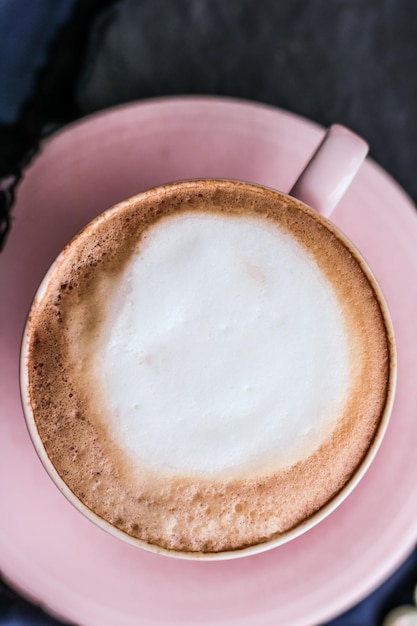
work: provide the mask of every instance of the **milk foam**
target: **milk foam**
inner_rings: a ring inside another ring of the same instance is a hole
[[[239,218],[191,211],[163,219],[145,233],[136,253],[132,256],[109,297],[92,365],[111,431],[117,442],[139,466],[146,464],[175,473],[220,474],[225,472],[237,475],[246,469],[280,468],[304,458],[318,448],[332,430],[344,407],[349,380],[348,348],[342,313],[332,288],[309,253],[292,237],[275,224],[256,217]]]

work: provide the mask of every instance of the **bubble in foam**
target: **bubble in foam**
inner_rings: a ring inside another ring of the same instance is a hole
[[[109,293],[104,317],[92,356],[91,368],[100,391],[108,425],[118,443],[138,465],[147,464],[175,473],[239,475],[243,472],[284,467],[312,453],[328,435],[343,410],[349,374],[348,349],[342,314],[331,286],[305,248],[277,225],[255,217],[240,218],[193,212],[163,219],[148,230],[117,283]]]

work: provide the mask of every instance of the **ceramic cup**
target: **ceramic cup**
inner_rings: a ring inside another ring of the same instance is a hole
[[[393,404],[396,375],[396,361],[393,331],[389,313],[380,289],[364,260],[342,234],[337,233],[348,249],[359,262],[379,302],[385,325],[389,346],[389,379],[387,385],[385,405],[376,433],[364,457],[352,475],[339,492],[317,511],[289,530],[271,539],[238,549],[208,552],[167,549],[135,537],[123,531],[93,511],[80,500],[68,486],[56,469],[47,453],[35,419],[36,408],[32,404],[29,388],[29,338],[32,333],[35,316],[29,313],[23,340],[21,356],[21,392],[24,411],[29,432],[35,448],[47,472],[61,491],[73,505],[95,524],[117,537],[133,545],[158,553],[179,558],[203,560],[213,560],[228,559],[258,553],[283,544],[307,531],[321,521],[343,501],[359,482],[371,463],[382,441],[388,422]],[[335,124],[329,130],[294,185],[289,194],[307,206],[308,211],[314,210],[327,219],[354,178],[369,150],[365,141],[347,129]],[[35,295],[32,312],[45,294],[52,276],[62,259],[62,253],[51,266]],[[176,183],[180,187],[189,183]],[[119,205],[109,211],[118,210]],[[238,184],[228,181],[233,186]],[[283,193],[275,192],[282,197]]]

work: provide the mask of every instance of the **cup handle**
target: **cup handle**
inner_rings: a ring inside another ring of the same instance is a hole
[[[330,127],[310,160],[300,175],[289,193],[314,209],[323,216],[329,216],[340,200],[358,171],[368,152],[369,147],[365,140],[345,127],[337,124]]]

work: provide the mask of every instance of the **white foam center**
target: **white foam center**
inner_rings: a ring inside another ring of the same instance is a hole
[[[313,259],[290,235],[258,218],[237,218],[199,213],[185,213],[162,221],[148,231],[137,252],[130,260],[117,287],[109,296],[108,309],[101,330],[94,365],[114,436],[120,445],[137,461],[170,470],[213,474],[250,467],[282,467],[312,453],[328,435],[338,418],[345,402],[349,375],[348,351],[342,315],[334,293]]]

